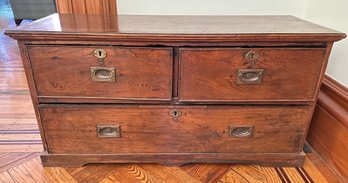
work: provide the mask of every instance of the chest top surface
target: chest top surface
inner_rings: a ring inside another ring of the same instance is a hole
[[[54,14],[36,21],[5,32],[8,35],[16,39],[23,40],[45,40],[83,38],[99,38],[103,37],[128,39],[135,38],[150,38],[158,40],[169,40],[179,39],[183,41],[188,40],[215,40],[213,39],[247,41],[250,39],[266,41],[276,41],[281,39],[285,39],[291,41],[325,41],[337,41],[344,38],[346,34],[291,16],[257,16],[253,15],[247,16],[168,16],[112,15],[93,15],[71,14]]]

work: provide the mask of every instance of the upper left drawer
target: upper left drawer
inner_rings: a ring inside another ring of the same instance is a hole
[[[140,100],[162,100],[167,101],[171,100],[172,92],[172,48],[146,47],[121,47],[103,46],[99,47],[79,46],[29,46],[28,50],[32,68],[38,96],[40,98],[72,98],[77,99],[81,98],[96,99]]]

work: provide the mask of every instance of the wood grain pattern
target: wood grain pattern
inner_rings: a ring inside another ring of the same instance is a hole
[[[62,13],[86,14],[108,14],[115,15],[117,14],[117,10],[116,1],[114,0],[56,0],[57,10],[57,12]]]
[[[163,165],[174,166],[179,166],[190,163],[236,163],[251,164],[257,162],[258,165],[271,166],[302,166],[305,156],[304,152],[294,153],[129,153],[107,154],[49,154],[45,152],[40,156],[44,167],[54,167],[58,166],[67,167],[79,167],[91,163],[159,163]]]
[[[25,76],[23,68],[0,68],[0,92],[4,94],[9,92],[8,89],[11,88],[11,91],[21,92],[26,93],[24,92],[29,92],[28,90],[28,86],[26,80],[24,76]]]
[[[107,106],[103,107],[81,106],[51,106],[54,108],[46,107],[39,108],[41,115],[49,147],[50,153],[67,154],[101,154],[124,153],[197,153],[202,152],[219,153],[293,153],[301,151],[299,144],[304,133],[308,111],[306,107],[232,107],[178,106],[168,107],[146,106],[129,107],[119,106]],[[96,125],[120,125],[121,131],[121,138],[97,138]],[[252,125],[254,131],[251,138],[235,138],[229,137],[229,125]],[[182,114],[179,118],[172,118],[169,113],[173,109],[180,110]]]
[[[6,34],[19,40],[20,49],[46,153],[42,155],[43,165],[48,166],[79,166],[89,163],[150,163],[154,162],[178,165],[192,162],[229,163],[253,163],[295,166],[303,164],[304,155],[301,151],[316,99],[318,88],[322,78],[333,42],[345,38],[345,34],[310,23],[291,16],[147,16],[85,15],[57,14],[38,20],[30,25],[7,31]],[[244,51],[240,51],[234,55],[229,53],[233,48],[217,48],[221,45],[239,47],[234,49],[254,49],[261,52],[260,63],[253,65],[266,67],[265,83],[271,83],[252,90],[244,85],[243,90],[228,90],[223,87],[215,87],[221,81],[211,76],[212,72],[217,74],[234,63],[220,64],[213,59],[233,58],[239,62]],[[88,73],[83,68],[86,63],[92,63],[92,49],[101,46],[118,54],[111,54],[112,61],[105,60],[106,65],[113,63],[120,69],[122,75],[117,75],[120,80],[120,88],[107,85],[91,86],[89,77],[79,77]],[[121,139],[97,139],[96,124],[105,125],[100,123],[121,125]],[[233,138],[228,136],[228,129],[231,122],[236,125],[254,125],[254,132],[251,138]],[[185,59],[178,57],[183,49],[192,49],[203,50],[196,57],[203,60],[185,67],[187,60],[194,57],[190,54]],[[210,91],[194,79],[186,85],[187,76],[193,76],[205,81],[222,92],[220,95]],[[133,170],[139,180],[152,180],[140,166]],[[173,120],[168,113],[173,108],[178,108],[183,111],[182,116]],[[189,100],[178,101],[187,91],[194,93]],[[166,101],[165,105],[150,105],[149,99]],[[201,65],[211,68],[222,68],[210,72],[193,72],[198,70],[205,71]],[[280,169],[275,172],[282,174],[285,180],[299,181],[285,176],[284,169]],[[206,97],[210,103],[199,102],[192,106],[190,102],[202,100]],[[214,64],[205,64],[204,57],[212,58]],[[289,175],[304,176],[300,173],[290,170]],[[208,49],[226,49],[226,52],[213,52]],[[220,108],[212,103],[221,101],[224,106]],[[121,102],[116,106],[107,99],[115,99],[114,103]],[[102,107],[93,103],[107,103]],[[82,57],[75,58],[75,53],[80,53]],[[228,100],[237,102],[229,106]],[[132,77],[121,80],[130,73]],[[185,70],[185,75],[180,75],[181,70]],[[73,105],[58,105],[67,102]],[[179,90],[173,87],[187,87]],[[265,179],[259,176],[255,181]],[[140,48],[148,51],[140,53]],[[139,103],[129,102],[138,99]],[[132,87],[140,85],[141,89]],[[159,63],[165,66],[156,67]],[[255,103],[247,103],[248,99]],[[75,102],[83,105],[74,105]]]
[[[21,182],[34,183],[36,182],[23,165],[21,164],[7,171],[15,182]]]
[[[181,48],[179,53],[181,62],[180,67],[180,101],[200,102],[211,101],[221,101],[225,102],[232,101],[241,101],[245,102],[252,101],[284,101],[289,100],[312,101],[314,100],[319,77],[324,63],[325,52],[324,48],[260,48]],[[248,69],[246,68],[259,69],[264,69],[263,79],[261,84],[237,84],[237,73],[238,69]],[[251,51],[260,55],[260,58],[255,61],[255,65],[251,67],[245,55]]]
[[[143,164],[137,164],[125,165],[121,164],[115,165],[90,165],[80,168],[44,168],[41,163],[39,157],[31,159],[25,157],[30,157],[30,153],[20,153],[8,152],[0,155],[0,182],[10,183],[15,182],[9,173],[10,169],[15,167],[20,164],[24,166],[27,171],[23,173],[29,174],[37,182],[50,182],[55,183],[64,182],[71,182],[96,183],[94,182],[109,183],[140,182],[126,169],[133,166],[139,167]],[[9,88],[4,85],[3,91],[7,94],[0,93],[0,111],[8,109],[6,113],[0,113],[0,128],[4,131],[8,130],[19,132],[29,130],[38,130],[33,109],[30,100],[29,92],[23,93],[17,92],[16,88]],[[256,179],[247,175],[240,177],[235,176],[231,178],[230,174],[226,174],[234,164],[193,164],[178,168],[174,167],[175,171],[181,170],[201,182],[230,182],[249,182]],[[0,54],[0,68],[12,68],[16,69],[22,67],[16,42],[0,34],[0,41],[1,49],[3,54]],[[320,157],[307,152],[308,162],[306,158],[304,165],[304,169],[313,180],[317,177],[324,176],[326,180],[321,182],[336,182],[337,178],[333,172],[329,175],[328,171],[331,171]],[[280,182],[282,176],[278,174],[275,167],[259,167],[263,170],[262,172],[269,182]],[[13,17],[0,16],[0,29],[14,26]],[[19,74],[12,81],[16,84],[16,78],[23,82],[24,74]],[[164,172],[158,169],[164,168],[171,171],[171,167],[155,166],[155,171]],[[174,181],[181,182],[189,182],[183,179],[180,180],[167,178],[166,182]],[[25,151],[36,151],[27,145]],[[250,169],[258,169],[258,165],[253,165]],[[18,172],[17,176],[22,177],[27,175],[21,175],[22,172]],[[148,177],[155,177],[147,172]],[[7,14],[12,16],[12,11]],[[248,169],[247,165],[242,169]],[[260,174],[254,175],[260,178]],[[24,143],[27,139],[22,139]],[[16,87],[14,84],[10,87]],[[324,167],[325,171],[321,171]]]
[[[60,47],[51,46],[45,47],[37,46],[33,46],[28,48],[37,88],[38,97],[61,96],[67,98],[85,98],[92,97],[105,99],[152,100],[159,100],[170,101],[172,94],[172,48],[158,48],[154,47],[150,48],[120,47],[107,47],[103,46],[97,47],[70,46]],[[91,80],[90,67],[99,67],[98,59],[93,53],[96,48],[105,50],[107,54],[102,67],[115,67],[116,77],[116,82],[96,82]],[[75,57],[76,54],[80,54],[78,58]]]
[[[15,166],[23,163],[33,158],[38,156],[41,153],[35,152],[37,153],[24,153],[12,152],[9,152],[5,153],[0,153],[0,172],[6,171],[7,170]],[[26,139],[22,139],[23,142]],[[12,150],[15,151],[15,150],[16,149]]]
[[[348,128],[348,90],[347,86],[344,85],[328,75],[325,75],[323,82],[320,89],[321,92],[320,92],[318,100],[318,105],[320,105],[338,120],[339,120],[341,124],[347,128]]]
[[[308,159],[310,158],[306,158],[305,161],[307,161],[302,168],[297,168],[298,172],[303,175],[307,174],[307,179],[310,183],[310,181],[315,182],[325,182],[325,179],[323,175],[321,175],[325,173],[323,173],[319,175],[314,175],[316,174],[314,173],[319,171],[315,165]],[[331,175],[329,175],[333,178],[329,179],[330,182],[338,182],[337,176]],[[309,176],[310,178],[309,180],[308,178]],[[326,168],[328,167],[326,166],[325,166]],[[329,172],[332,173],[332,171]]]
[[[3,182],[10,183],[14,183],[14,181],[9,173],[7,171],[5,172],[0,173],[0,181]]]
[[[313,177],[313,176],[317,170],[319,171],[326,180],[330,180],[330,182],[335,183],[339,183],[343,182],[333,170],[325,161],[315,150],[311,148],[312,150],[312,152],[311,153],[307,153],[306,156],[310,161],[315,167],[311,167],[311,165],[308,165],[308,167],[305,159],[304,166],[304,167],[307,171],[309,175]]]
[[[28,84],[30,92],[32,102],[35,114],[37,120],[38,128],[39,128],[43,147],[44,150],[47,150],[47,145],[44,133],[43,132],[42,125],[38,109],[39,101],[38,103],[37,93],[37,89],[35,85],[35,81],[33,79],[33,72],[31,68],[32,67],[30,62],[28,52],[26,51],[26,47],[24,42],[22,41],[18,41],[18,45],[20,53],[22,60],[23,66],[25,71],[26,77]]]
[[[277,42],[312,42],[318,42],[337,41],[344,38],[345,34],[314,24],[308,22],[292,16],[117,16],[118,22],[118,27],[102,25],[99,27],[92,25],[100,19],[112,20],[103,22],[106,24],[115,20],[115,15],[93,15],[55,14],[36,21],[29,26],[23,26],[12,30],[8,30],[4,33],[16,39],[35,40],[45,40],[58,41],[63,40],[67,41],[80,40],[87,37],[94,41],[102,40],[107,41],[123,41],[125,40],[135,42],[154,42],[154,44],[165,42],[204,42],[208,43],[227,42]],[[78,22],[89,22],[79,27],[71,23],[70,19],[74,19]],[[274,26],[268,26],[271,21]]]
[[[317,105],[308,135],[307,140],[311,145],[335,171],[340,176],[343,181],[348,181],[348,175],[347,170],[348,158],[346,155],[348,151],[348,147],[346,142],[348,138],[348,130],[347,125],[348,119],[346,114],[348,114],[348,102],[347,104],[348,89],[335,81],[327,75],[322,86]]]
[[[48,169],[43,168],[39,159],[38,158],[34,158],[22,164],[23,166],[31,176],[34,180],[36,182],[46,182],[48,183],[52,182],[52,183],[56,182],[54,177],[46,170]]]
[[[187,173],[201,182],[211,183],[212,182],[216,182],[228,171],[231,166],[230,164],[188,164],[190,165],[185,165],[180,168],[182,169],[187,172]]]

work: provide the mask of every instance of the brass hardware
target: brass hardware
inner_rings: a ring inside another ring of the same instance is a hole
[[[106,57],[107,55],[105,50],[103,49],[96,49],[95,51],[94,49],[94,54],[98,59],[102,59]]]
[[[97,136],[100,138],[117,138],[121,137],[120,130],[120,125],[97,125]]]
[[[240,138],[247,137],[252,137],[253,131],[253,126],[249,125],[231,125],[230,127],[229,136],[232,137]]]
[[[90,67],[90,73],[92,80],[92,81],[99,82],[114,82],[116,81],[115,76],[115,67]]]
[[[174,118],[176,118],[180,117],[182,113],[181,112],[180,110],[174,109],[170,111],[170,115]]]
[[[261,84],[263,80],[264,70],[265,69],[238,69],[237,76],[237,84]]]
[[[253,51],[249,51],[245,56],[246,59],[250,61],[254,61],[258,59],[260,56],[257,52]]]
[[[106,51],[103,49],[96,49],[95,51],[94,49],[94,54],[98,59],[98,61],[100,65],[104,65],[104,59],[107,55]]]

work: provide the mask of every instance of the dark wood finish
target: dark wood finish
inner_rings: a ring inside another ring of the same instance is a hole
[[[194,106],[190,107],[184,106],[173,106],[169,108],[161,106],[116,107],[108,106],[104,107],[84,106],[53,107],[40,107],[41,118],[45,121],[44,127],[50,153],[65,154],[101,154],[124,153],[194,153],[202,152],[219,153],[293,153],[301,151],[300,144],[307,120],[308,108],[300,107],[219,107]],[[96,125],[120,125],[121,133],[121,138],[98,138],[96,131]],[[253,127],[253,132],[250,138],[234,138],[229,136],[229,129],[230,125],[247,125]],[[174,109],[181,112],[181,116],[174,118],[169,113]]]
[[[33,144],[31,133],[35,133],[34,136],[39,136],[39,131],[37,125],[33,108],[31,103],[30,96],[16,41],[8,38],[0,33],[0,43],[2,51],[0,62],[0,77],[4,79],[0,85],[0,127],[1,131],[0,160],[0,182],[10,183],[15,182],[98,182],[104,183],[107,182],[151,182],[203,182],[207,183],[224,182],[280,182],[284,177],[299,182],[310,182],[311,179],[314,182],[340,182],[337,177],[319,156],[307,150],[303,167],[265,167],[257,165],[223,164],[216,164],[212,163],[206,164],[189,164],[181,167],[169,166],[164,166],[157,164],[92,164],[77,168],[47,167],[43,167],[36,152],[42,151],[42,144]],[[5,29],[14,25],[11,12],[0,17],[0,30]],[[11,145],[13,137],[18,140],[18,144]],[[3,144],[6,140],[9,144]],[[115,100],[106,100],[109,102]],[[17,153],[20,151],[25,153]]]
[[[308,22],[292,16],[125,16],[105,15],[59,14],[55,14],[36,21],[29,26],[22,26],[21,28],[5,31],[6,34],[16,39],[34,40],[67,41],[80,41],[87,38],[91,41],[112,41],[152,42],[156,44],[163,42],[200,42],[205,43],[232,42],[302,42],[320,42],[337,41],[344,38],[345,34],[314,24]],[[101,18],[104,19],[103,24],[96,24]],[[118,26],[110,26],[116,23],[114,18],[118,19]],[[81,25],[76,26],[76,22],[87,22]]]
[[[120,47],[107,47],[103,46],[95,47],[86,47],[68,46],[62,47],[48,46],[44,47],[38,46],[29,46],[28,50],[36,84],[38,97],[60,96],[67,98],[84,98],[93,97],[106,99],[110,98],[115,99],[154,100],[171,100],[172,94],[172,48],[142,48]],[[103,63],[102,67],[115,67],[116,82],[96,82],[91,79],[90,67],[96,67],[100,66],[98,58],[94,56],[93,51],[98,48],[103,49],[108,53]]]
[[[71,40],[67,42],[72,45],[111,45],[134,46],[155,46],[182,47],[188,47],[186,46],[195,47],[193,46],[202,47],[250,47],[251,45],[257,47],[325,47],[328,45],[324,42],[261,42],[257,42],[250,40],[251,41],[241,42],[238,41],[234,42],[233,40],[228,42],[185,42],[187,41],[179,42],[170,42],[148,41],[144,40],[143,42],[136,42],[129,40],[120,40],[108,39],[106,40],[96,40],[92,42],[85,40]],[[53,40],[28,40],[25,42],[29,45],[47,45],[51,44],[58,45],[65,45],[68,43],[63,40],[51,41]]]
[[[308,121],[304,138],[302,140],[301,146],[303,147],[305,143],[305,138],[307,135],[310,124],[311,119],[313,115],[315,108],[319,93],[320,86],[323,79],[323,77],[329,61],[329,57],[334,43],[330,42],[328,43],[327,44],[326,53],[325,55],[324,62],[323,66],[320,71],[321,73],[319,77],[319,78],[316,90],[315,99],[314,101],[310,103],[310,113],[308,119]]]
[[[35,109],[37,113],[46,152],[42,157],[45,166],[79,166],[87,163],[154,162],[178,165],[192,162],[239,163],[252,163],[297,166],[302,165],[304,157],[301,151],[318,94],[318,90],[326,67],[333,42],[342,39],[347,35],[289,16],[126,16],[63,14],[56,14],[18,28],[6,31],[6,34],[20,41],[22,56],[31,90]],[[263,74],[264,78],[253,81],[252,73],[244,74],[238,85],[227,78],[236,74],[251,71],[246,69],[259,69],[256,75]],[[104,48],[110,54],[102,60],[95,58],[92,53],[95,48]],[[102,67],[106,70],[98,74],[92,74],[95,83],[91,83],[90,67]],[[248,54],[249,61],[242,58],[250,51],[256,51],[256,54]],[[206,89],[207,83],[217,88]],[[253,88],[245,83],[255,82]],[[112,72],[116,71],[115,83]],[[249,63],[241,65],[240,61]]]
[[[325,49],[321,48],[225,48],[181,48],[179,53],[181,62],[180,75],[180,101],[195,101],[199,102],[206,101],[272,101],[281,100],[314,101],[321,68],[323,67],[325,55]],[[237,80],[240,76],[236,73],[240,69],[263,69],[263,78],[260,84],[238,84]],[[249,61],[245,58],[246,54],[251,51],[259,54],[260,58],[254,61]]]
[[[91,163],[123,163],[127,162],[138,163],[151,163],[155,162],[171,166],[180,166],[189,163],[239,163],[250,164],[256,162],[261,165],[268,166],[302,166],[305,156],[304,152],[294,153],[149,153],[115,154],[95,154],[97,155],[89,154],[48,154],[44,152],[41,156],[43,166],[52,167],[58,166],[69,167],[79,167]]]
[[[55,0],[57,8],[57,12],[62,13],[87,14],[106,14],[117,15],[117,9],[116,0]]]
[[[313,147],[333,169],[341,178],[344,182],[348,182],[348,174],[346,170],[348,169],[348,156],[347,158],[348,149],[347,145],[348,137],[348,89],[344,86],[336,81],[327,74],[323,81],[320,92],[316,109],[314,113],[310,129],[308,133],[307,140]]]
[[[26,46],[24,42],[22,41],[18,41],[18,45],[20,52],[24,69],[25,71],[27,82],[28,83],[32,101],[35,114],[37,120],[38,126],[40,130],[41,139],[43,143],[44,150],[47,151],[47,145],[45,136],[44,131],[42,127],[43,124],[41,120],[38,108],[39,103],[36,90],[37,91],[33,77],[33,70],[31,69],[32,67],[30,62],[28,53],[26,50]]]

